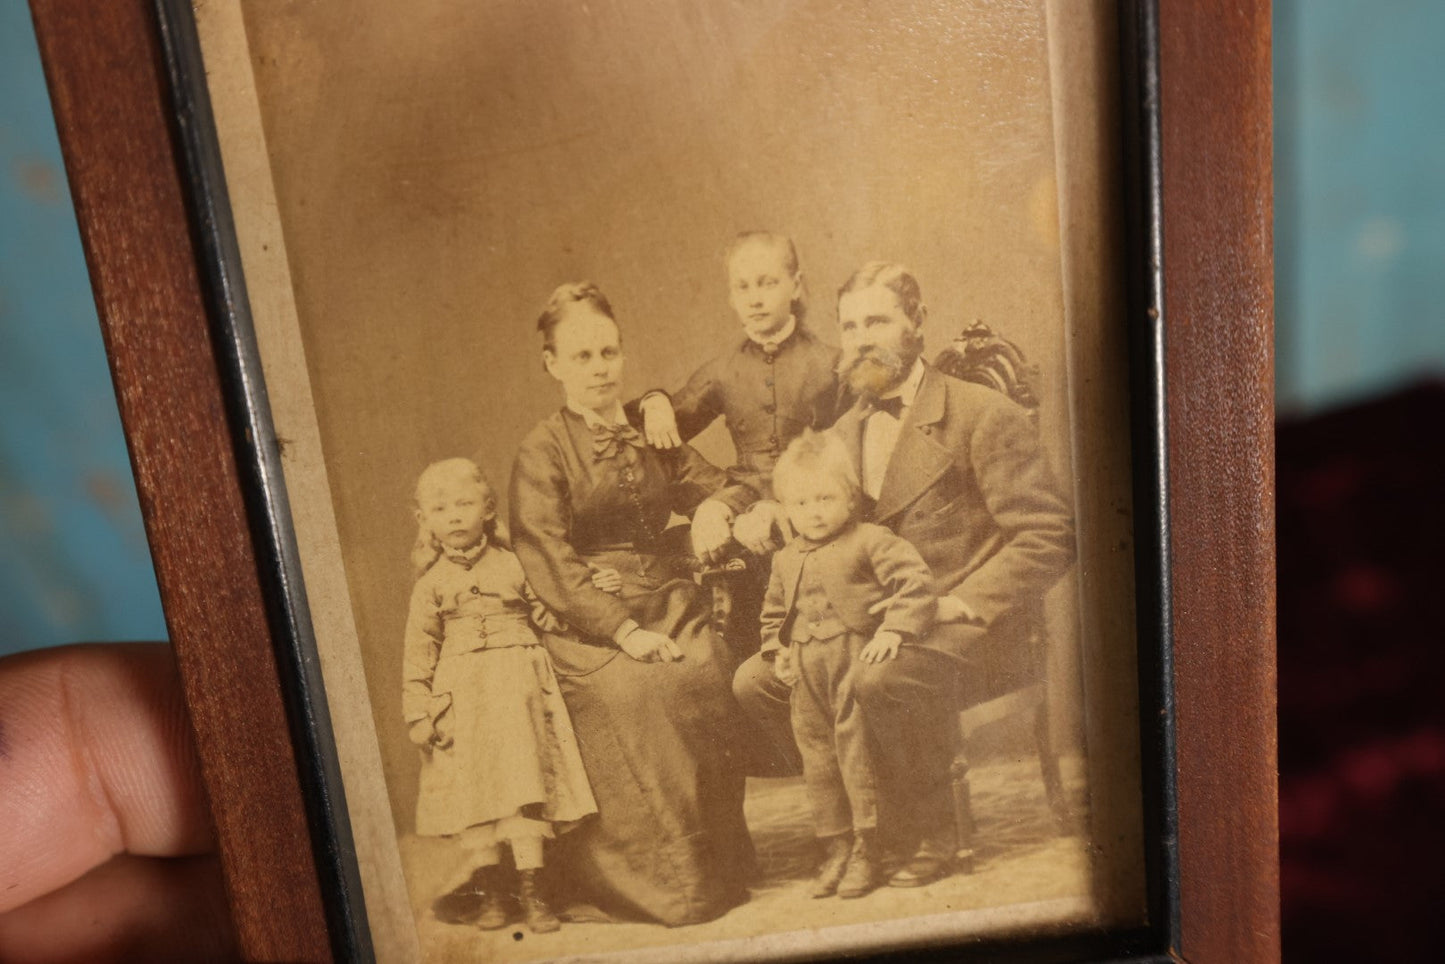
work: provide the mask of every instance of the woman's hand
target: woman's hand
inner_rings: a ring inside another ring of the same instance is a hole
[[[774,674],[779,681],[790,687],[795,686],[799,678],[799,673],[793,648],[789,646],[778,651],[773,663]]]
[[[650,445],[659,449],[673,449],[679,447],[682,443],[676,421],[675,411],[669,398],[664,392],[655,392],[643,398],[639,406],[644,422],[644,436]]]
[[[642,662],[671,662],[683,659],[683,653],[674,641],[666,635],[639,628],[634,630],[622,639],[619,645],[625,653],[633,659]]]
[[[736,520],[733,530],[733,537],[747,550],[757,555],[768,555],[780,548],[794,536],[791,524],[781,504],[775,501],[766,500],[758,502]]]
[[[613,595],[619,595],[622,589],[622,580],[618,570],[611,568],[603,567],[588,563],[588,567],[591,573],[591,582],[594,588]]]
[[[880,631],[861,650],[858,657],[861,661],[874,664],[893,659],[897,656],[902,640],[898,633],[890,631]]]
[[[694,553],[698,559],[707,564],[717,564],[725,558],[724,551],[732,539],[732,509],[724,503],[709,499],[699,505],[693,516],[691,524],[691,536]]]

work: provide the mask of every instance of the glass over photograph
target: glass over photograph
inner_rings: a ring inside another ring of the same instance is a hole
[[[1145,899],[1122,228],[1118,12],[1106,0],[780,0],[508,0],[334,3],[211,0],[193,5],[335,741],[371,940],[379,961],[792,960],[1097,931],[1142,923]]]

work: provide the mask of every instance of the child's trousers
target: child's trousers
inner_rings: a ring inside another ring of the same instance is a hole
[[[858,653],[870,639],[857,633],[846,632],[827,640],[814,639],[793,646],[799,678],[791,694],[791,724],[802,757],[805,781],[818,837],[874,829],[877,824],[876,782],[870,747],[853,689],[853,672]]]

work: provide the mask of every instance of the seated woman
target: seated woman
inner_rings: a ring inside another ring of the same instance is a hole
[[[539,320],[546,370],[563,385],[566,406],[537,425],[519,447],[510,488],[511,530],[516,554],[538,596],[574,630],[571,636],[551,636],[547,641],[598,807],[598,817],[567,836],[555,862],[564,884],[605,909],[675,925],[711,920],[747,898],[745,883],[753,858],[743,813],[744,773],[731,742],[738,731],[727,650],[708,625],[708,606],[691,578],[685,528],[666,528],[672,511],[692,517],[691,551],[704,560],[719,558],[734,514],[757,497],[686,445],[666,452],[648,447],[619,404],[623,358],[619,329],[605,296],[592,284],[576,282],[556,289]]]

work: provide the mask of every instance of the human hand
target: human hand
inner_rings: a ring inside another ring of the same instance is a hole
[[[974,614],[960,598],[950,594],[939,595],[936,620],[939,623],[974,623],[978,621]]]
[[[674,641],[666,635],[639,628],[634,630],[622,639],[619,645],[626,654],[633,659],[642,662],[671,662],[683,659],[683,653]]]
[[[436,738],[436,733],[432,721],[424,717],[408,724],[408,737],[415,746],[424,750],[430,749]]]
[[[767,555],[775,551],[792,539],[794,534],[791,523],[779,502],[765,500],[757,503],[737,519],[733,527],[733,537],[747,550],[758,555]]]
[[[613,595],[619,595],[622,588],[622,581],[619,571],[613,568],[603,567],[588,563],[588,567],[591,574],[591,582],[594,588]]]
[[[445,750],[450,749],[453,745],[453,729],[454,715],[452,707],[448,704],[447,708],[438,714],[432,722],[433,736],[433,744],[436,749]]]
[[[189,722],[184,711],[173,650],[164,643],[58,647],[0,659],[0,926],[0,961],[234,960],[237,952]]]
[[[773,662],[773,672],[779,681],[790,687],[795,686],[799,678],[799,673],[793,648],[789,646],[779,650]]]
[[[890,631],[881,631],[874,636],[863,648],[859,653],[858,659],[864,662],[876,664],[890,660],[897,656],[902,640],[898,633]]]
[[[655,392],[642,399],[639,408],[644,420],[644,436],[649,445],[659,449],[673,449],[679,447],[682,443],[676,420],[675,412],[670,399],[665,393]]]
[[[694,554],[704,563],[715,564],[722,562],[726,556],[724,551],[731,541],[733,511],[724,503],[710,499],[701,503],[694,513],[691,524],[691,536]]]

